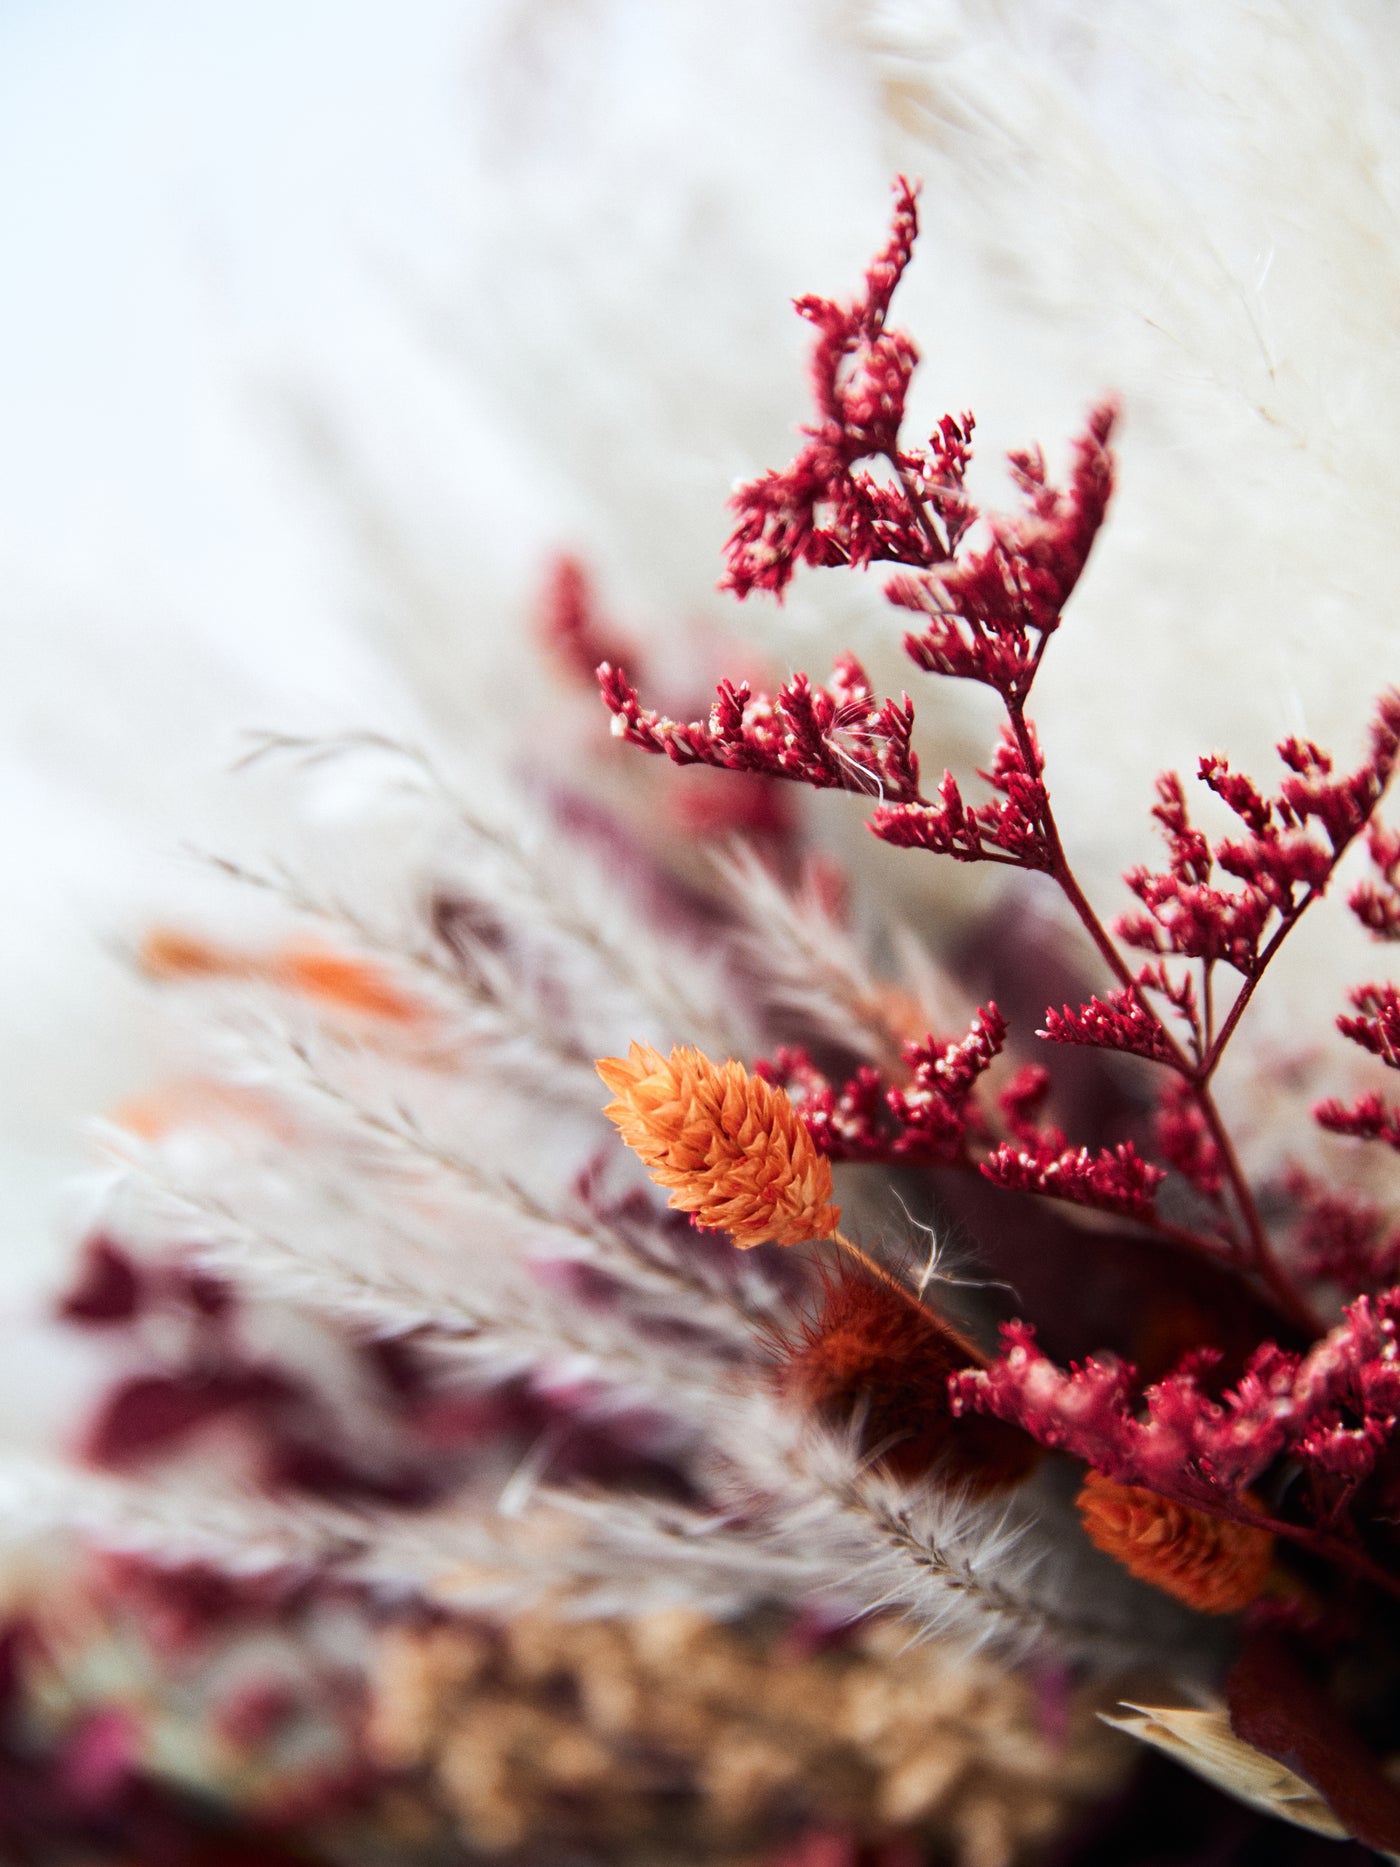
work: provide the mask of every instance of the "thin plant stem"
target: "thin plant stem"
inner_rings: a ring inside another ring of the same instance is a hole
[[[1048,797],[1039,819],[1049,858],[1048,870],[1120,985],[1131,993],[1153,1022],[1170,1056],[1169,1066],[1187,1082],[1218,1154],[1247,1242],[1247,1266],[1264,1286],[1282,1315],[1313,1339],[1320,1331],[1320,1324],[1275,1257],[1237,1153],[1209,1088],[1209,1079],[1236,1025],[1255,981],[1247,982],[1207,1057],[1194,1063],[1155,1008],[1077,881],[1064,850]],[[1008,715],[1026,769],[1039,776],[1040,764],[1024,713],[1024,700],[1008,701]],[[1256,981],[1298,916],[1294,916],[1278,929],[1262,953]]]
[[[1048,794],[1038,820],[1048,860],[1045,866],[1119,985],[1131,994],[1154,1024],[1170,1060],[1164,1063],[1186,1081],[1217,1151],[1247,1241],[1247,1269],[1257,1277],[1282,1315],[1312,1338],[1320,1332],[1320,1324],[1275,1257],[1235,1148],[1210,1091],[1209,1082],[1247,1006],[1258,980],[1313,897],[1313,890],[1275,932],[1261,954],[1254,976],[1245,982],[1213,1043],[1207,1036],[1204,1054],[1192,1058],[1153,1006],[1132,969],[1082,889],[1067,858]],[[1040,780],[1043,767],[1025,715],[1026,701],[1053,629],[1044,629],[1026,668],[1012,691],[1002,693],[1009,721],[1025,770]],[[912,510],[938,562],[947,562],[948,548],[910,477],[893,452],[889,457]],[[1204,1241],[1194,1234],[1158,1222],[1150,1228],[1186,1248],[1200,1253]],[[1209,965],[1205,981],[1207,1021],[1213,1016]],[[985,632],[976,618],[969,618],[971,628],[985,642]],[[1206,1255],[1222,1258],[1205,1244]],[[989,850],[988,859],[1006,861]]]

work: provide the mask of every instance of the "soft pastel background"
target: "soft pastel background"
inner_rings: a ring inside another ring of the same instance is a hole
[[[1102,882],[1149,851],[1144,817],[1154,770],[1216,746],[1262,766],[1277,734],[1302,729],[1354,757],[1371,691],[1396,674],[1397,510],[1397,37],[1383,5],[994,4],[992,0],[473,0],[191,8],[166,0],[8,0],[0,20],[0,583],[6,614],[0,700],[2,1300],[19,1307],[65,1251],[83,1119],[157,1068],[146,1006],[119,953],[148,917],[199,909],[211,885],[181,845],[263,849],[279,829],[269,794],[224,775],[244,728],[368,725],[431,739],[460,762],[499,760],[548,727],[550,696],[533,669],[525,624],[551,549],[583,552],[621,616],[663,642],[706,616],[760,639],[774,666],[812,665],[849,642],[894,686],[905,678],[875,592],[808,579],[786,608],[730,613],[713,592],[729,485],[782,457],[803,405],[797,290],[847,291],[881,235],[896,167],[925,176],[925,238],[899,307],[926,352],[916,411],[977,410],[990,490],[1000,448],[1039,436],[1056,459],[1089,400],[1110,387],[1125,395],[1121,497],[1044,682],[1039,713],[1078,853]],[[1317,929],[1254,1039],[1326,1023],[1356,959]],[[983,712],[944,721],[932,695],[921,703],[934,759],[982,752]],[[941,912],[935,876],[918,911]]]

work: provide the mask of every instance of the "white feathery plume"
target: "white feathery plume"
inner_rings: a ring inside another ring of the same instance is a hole
[[[431,842],[436,888],[449,898],[458,884],[472,902],[500,913],[508,938],[519,942],[526,962],[544,956],[559,970],[550,983],[562,988],[578,1033],[576,1055],[600,1054],[622,1029],[670,1042],[681,1036],[726,1054],[746,1054],[752,1036],[739,1028],[721,969],[699,943],[664,939],[638,910],[636,890],[619,890],[615,865],[550,827],[544,813],[502,793],[487,801],[460,797],[424,752],[379,735],[362,733],[302,739],[284,735],[263,735],[247,763],[276,756],[310,769],[357,759],[382,761],[389,782],[421,806],[420,835]],[[490,943],[476,941],[469,956],[503,995],[529,984],[512,968],[494,980]]]
[[[634,1307],[650,1320],[667,1319],[750,1351],[755,1325],[781,1313],[781,1294],[761,1266],[742,1260],[717,1271],[713,1258],[653,1207],[612,1216],[577,1189],[535,1191],[526,1177],[540,1178],[540,1124],[534,1107],[505,1102],[506,1124],[486,1121],[480,1095],[491,1092],[489,1070],[478,1084],[479,1062],[462,1070],[459,1083],[376,1056],[368,1072],[362,1054],[247,1007],[223,1032],[237,1047],[225,1053],[243,1078],[275,1093],[286,1114],[298,1120],[298,1144],[274,1154],[275,1135],[263,1143],[267,1161],[289,1193],[336,1206],[341,1236],[347,1223],[367,1236],[417,1231],[420,1243],[451,1263],[471,1253],[464,1241],[486,1226],[494,1255],[513,1242],[517,1258],[533,1247],[552,1257],[589,1262],[626,1287]],[[569,1135],[557,1122],[550,1129],[551,1148],[580,1152],[597,1137],[590,1133]]]
[[[770,1277],[757,1254],[717,1252],[660,1210],[652,1193],[613,1203],[584,1174],[607,1132],[599,1105],[547,1112],[519,1080],[497,1075],[495,1047],[464,1045],[448,1069],[433,1048],[382,1040],[257,975],[227,979],[179,1002],[203,1013],[202,1066],[252,1097],[252,1109],[209,1132],[196,1105],[153,1142],[116,1130],[108,1142],[123,1166],[106,1205],[114,1235],[155,1252],[186,1251],[262,1304],[300,1309],[369,1337],[406,1336],[430,1355],[442,1381],[490,1385],[519,1378],[575,1393],[575,1411],[599,1419],[641,1408],[704,1503],[683,1508],[636,1489],[605,1492],[545,1486],[553,1446],[547,1434],[502,1493],[474,1488],[426,1509],[379,1508],[306,1515],[242,1498],[222,1516],[192,1500],[186,1533],[163,1546],[155,1526],[180,1510],[162,1490],[143,1506],[141,1481],[73,1479],[46,1508],[61,1515],[81,1495],[80,1528],[125,1545],[147,1524],[152,1554],[236,1542],[244,1510],[254,1545],[392,1589],[500,1605],[563,1590],[581,1613],[682,1601],[728,1614],[767,1601],[827,1597],[845,1613],[884,1608],[904,1615],[914,1636],[1023,1649],[1044,1641],[1100,1662],[1140,1651],[1136,1588],[1120,1578],[1078,1594],[1062,1564],[1033,1559],[1026,1510],[926,1483],[903,1485],[860,1448],[858,1428],[833,1436],[776,1399],[767,1365],[788,1315],[794,1260]],[[453,807],[452,823],[476,862],[469,883],[509,925],[570,952],[564,1003],[603,974],[618,988],[618,1016],[662,1015],[683,1036],[690,1001],[668,1002],[673,977],[714,996],[719,983],[687,974],[687,948],[654,926],[645,937],[653,956],[639,972],[628,957],[636,901],[554,868],[544,839],[513,848],[499,824]],[[752,952],[779,994],[814,963],[828,1024],[864,1049],[881,1023],[861,953],[816,903],[795,903],[744,855],[731,861],[732,885],[756,890]],[[423,901],[445,890],[418,834],[406,834],[391,897]],[[604,1301],[577,1300],[537,1271],[562,1259],[591,1267],[608,1281]],[[445,794],[427,767],[408,756],[410,814],[437,811]],[[328,741],[291,747],[298,760],[340,763],[360,742]],[[776,928],[770,951],[761,951],[760,924]]]
[[[355,1513],[305,1498],[281,1499],[223,1484],[216,1490],[176,1475],[135,1479],[66,1467],[52,1460],[11,1450],[0,1461],[0,1535],[15,1543],[58,1530],[77,1531],[102,1548],[146,1556],[159,1564],[211,1563],[236,1575],[254,1575],[280,1569],[311,1570],[333,1563],[338,1553],[357,1549],[364,1536]]]
[[[503,968],[478,956],[470,966],[444,953],[442,941],[430,939],[419,912],[401,917],[399,926],[385,926],[381,901],[375,918],[334,891],[324,890],[274,860],[258,866],[209,853],[203,859],[228,878],[273,897],[293,913],[324,926],[346,949],[372,957],[389,979],[432,1013],[434,1025],[433,1053],[459,1066],[470,1063],[473,1051],[489,1046],[492,1073],[528,1086],[532,1093],[553,1102],[590,1106],[596,1101],[596,1078],[591,1056],[560,1022],[536,1005],[525,983],[502,976]]]
[[[525,1276],[494,1287],[480,1264],[429,1251],[387,1221],[369,1240],[352,1235],[353,1207],[317,1197],[278,1198],[294,1186],[284,1175],[260,1176],[248,1162],[239,1162],[223,1193],[201,1187],[190,1170],[167,1176],[141,1145],[121,1135],[116,1143],[128,1160],[128,1175],[113,1190],[121,1220],[148,1243],[182,1244],[197,1260],[232,1276],[265,1300],[291,1302],[343,1321],[372,1336],[412,1335],[421,1346],[499,1381],[522,1371],[601,1383],[612,1406],[644,1399],[650,1407],[684,1420],[715,1397],[731,1368],[722,1360],[656,1342],[623,1311],[565,1303]]]
[[[898,1034],[892,1027],[887,993],[883,996],[854,929],[842,924],[811,885],[794,890],[785,887],[751,847],[735,843],[718,862],[727,897],[739,921],[738,947],[747,971],[771,1012],[797,1014],[808,1028],[843,1047],[890,1067],[900,1062]],[[957,995],[929,955],[906,929],[880,929],[901,962],[900,970],[932,1028],[952,1028],[960,1017]]]

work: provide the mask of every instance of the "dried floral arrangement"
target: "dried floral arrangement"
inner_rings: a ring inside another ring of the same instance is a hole
[[[924,788],[909,696],[880,700],[855,657],[767,693],[724,679],[707,717],[686,724],[646,705],[575,567],[555,580],[545,631],[559,663],[598,678],[616,741],[724,776],[688,821],[719,857],[703,880],[574,788],[462,799],[427,760],[386,741],[267,742],[256,763],[294,767],[308,788],[358,775],[335,880],[298,868],[224,866],[313,929],[257,947],[164,930],[143,945],[142,969],[198,1014],[190,1074],[112,1122],[112,1175],[64,1313],[124,1358],[73,1470],[11,1460],[0,1475],[10,1512],[79,1529],[108,1556],[97,1599],[139,1619],[184,1600],[206,1646],[248,1619],[296,1634],[332,1609],[384,1628],[378,1666],[325,1666],[214,1708],[244,1767],[227,1795],[268,1849],[320,1807],[330,1857],[383,1843],[444,1858],[566,1844],[601,1858],[711,1858],[1031,1860],[1122,1778],[1129,1749],[1093,1713],[1298,1829],[1400,1853],[1397,1711],[1400,1237],[1372,1162],[1400,1148],[1400,1113],[1375,1086],[1317,1104],[1330,1173],[1249,1174],[1219,1069],[1280,948],[1354,846],[1370,863],[1347,905],[1377,940],[1400,939],[1400,838],[1376,816],[1400,752],[1400,695],[1382,696],[1356,770],[1294,736],[1272,795],[1212,753],[1196,774],[1235,827],[1209,838],[1170,772],[1152,809],[1167,861],[1127,875],[1137,908],[1105,920],[1071,868],[1030,706],[1035,679],[1110,507],[1114,406],[1093,410],[1059,486],[1038,451],[1012,457],[1019,509],[987,514],[968,492],[973,418],[947,415],[922,449],[904,434],[915,344],[886,321],[917,234],[916,190],[900,183],[891,235],[851,303],[806,297],[816,412],[794,460],[737,491],[726,588],[780,597],[798,571],[893,567],[883,588],[921,672],[990,689],[1004,717],[974,798],[952,772]],[[1021,997],[1066,988],[1037,1025],[967,994],[956,957],[915,951],[877,978],[831,861],[802,851],[784,782],[870,798],[874,836],[902,851],[1018,871],[1063,901],[1084,949],[1017,954]],[[57,1783],[81,1781],[94,1716],[38,1734],[13,1665],[0,1678],[5,1757],[49,1757]],[[1337,1028],[1379,1067],[1400,1068],[1400,990],[1360,984]],[[116,1736],[107,1710],[107,1777],[152,1771],[133,1713]],[[267,1746],[300,1718],[339,1738],[273,1766]],[[981,1277],[953,1277],[942,1239],[971,1238]]]

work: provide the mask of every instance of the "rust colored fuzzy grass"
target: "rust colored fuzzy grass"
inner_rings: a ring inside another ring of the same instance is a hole
[[[831,1426],[857,1424],[865,1453],[880,1457],[897,1476],[910,1481],[934,1470],[979,1492],[995,1490],[1024,1477],[1040,1456],[1034,1442],[1019,1429],[987,1416],[953,1417],[949,1405],[948,1375],[984,1361],[978,1349],[933,1312],[917,1305],[897,1288],[851,1267],[834,1268],[823,1281],[818,1308],[782,1346],[777,1379],[786,1399]]]

